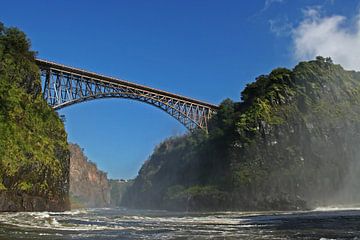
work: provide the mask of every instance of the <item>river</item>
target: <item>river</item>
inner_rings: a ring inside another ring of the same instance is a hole
[[[360,239],[360,209],[324,209],[319,208],[313,211],[295,212],[231,212],[209,213],[177,213],[162,211],[141,211],[121,209],[96,209],[80,210],[61,213],[45,212],[19,213],[0,213],[0,240],[37,239],[43,240],[72,239],[80,240],[89,239],[109,240],[114,239],[222,239],[315,239],[319,240],[334,239]]]

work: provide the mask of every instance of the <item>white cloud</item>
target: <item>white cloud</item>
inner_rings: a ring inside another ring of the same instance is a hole
[[[338,15],[328,16],[321,16],[320,10],[319,6],[314,8],[309,8],[304,11],[304,19],[299,25],[299,26],[293,29],[292,34],[294,46],[294,54],[297,60],[304,60],[313,59],[319,55],[332,58],[334,62],[341,64],[344,68],[349,69],[360,70],[360,14],[357,16],[356,21],[350,24],[346,17]]]

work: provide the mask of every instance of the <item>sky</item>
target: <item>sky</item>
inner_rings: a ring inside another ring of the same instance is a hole
[[[360,70],[360,0],[255,0],[249,1],[227,0],[75,0],[40,0],[34,1],[13,0],[2,1],[0,19],[6,26],[17,27],[25,32],[31,41],[33,50],[37,51],[39,58],[123,79],[219,105],[226,97],[240,102],[240,94],[246,85],[262,74],[267,74],[273,69],[279,67],[293,68],[299,61],[314,59],[318,55],[332,58],[335,63],[341,64],[347,69]],[[152,106],[139,102],[117,98],[97,100],[73,105],[58,111],[66,117],[65,125],[69,142],[76,143],[82,147],[90,160],[95,163],[112,178],[134,179],[143,164],[151,154],[156,145],[170,136],[184,134],[187,130],[178,122],[164,112]]]

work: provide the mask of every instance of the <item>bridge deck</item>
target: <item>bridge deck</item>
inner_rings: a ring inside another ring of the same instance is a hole
[[[187,97],[157,89],[134,83],[120,79],[115,78],[88,71],[76,68],[71,67],[53,62],[40,59],[36,59],[37,65],[41,67],[44,67],[52,69],[60,70],[66,72],[70,74],[77,74],[83,76],[94,78],[100,81],[115,83],[119,84],[119,83],[127,86],[153,92],[159,94],[179,99],[186,102],[193,103],[214,109],[218,109],[218,106],[213,104]]]

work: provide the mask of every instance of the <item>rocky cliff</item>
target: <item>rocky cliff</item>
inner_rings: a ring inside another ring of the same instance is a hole
[[[209,123],[209,134],[199,132],[169,139],[160,144],[149,159],[142,167],[134,183],[127,192],[122,203],[128,207],[186,210],[276,210],[301,209],[334,203],[342,203],[359,202],[360,150],[360,72],[346,71],[339,65],[332,64],[332,59],[319,57],[313,61],[299,63],[294,69],[290,70],[281,68],[273,70],[270,74],[259,76],[254,83],[248,84],[242,93],[241,102],[224,101],[217,113]]]
[[[110,186],[111,192],[110,190],[111,206],[114,207],[121,206],[122,200],[128,188],[132,185],[133,181],[131,180],[126,180],[120,179],[122,180],[115,179],[111,179],[110,181],[109,179]]]
[[[82,149],[76,144],[69,144],[70,156],[70,185],[71,207],[74,208],[84,207],[88,208],[101,207],[106,207],[110,206],[110,185],[105,172],[99,170],[96,165],[88,160],[84,154]]]
[[[24,33],[15,28],[6,28],[0,22],[0,211],[61,211],[69,209],[68,193],[69,187],[69,153],[67,147],[67,136],[62,122],[55,111],[49,107],[42,97],[39,70],[35,62],[35,53],[30,50],[30,42],[26,37]]]

